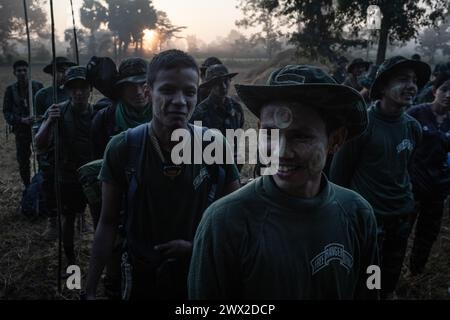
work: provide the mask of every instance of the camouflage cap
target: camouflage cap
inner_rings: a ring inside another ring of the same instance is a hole
[[[71,61],[65,57],[56,57],[54,61],[53,59],[48,65],[43,68],[43,72],[52,75],[53,73],[53,67],[55,60],[56,62],[56,66],[57,68],[62,67],[69,67],[78,65],[76,63]]]
[[[199,86],[202,87],[209,87],[213,86],[223,80],[223,79],[230,78],[230,79],[236,76],[239,73],[229,73],[228,69],[222,64],[216,64],[211,66],[206,70],[206,72],[205,81]]]
[[[339,115],[343,120],[344,124],[348,130],[348,140],[362,133],[366,128],[368,123],[367,108],[363,98],[357,91],[350,87],[338,84],[333,78],[320,68],[314,66],[304,65],[289,65],[274,71],[269,77],[266,85],[235,85],[238,95],[247,107],[259,118],[261,109],[264,104],[271,101],[293,101],[308,104],[327,113]]]
[[[64,88],[70,87],[70,85],[73,81],[78,80],[82,80],[88,82],[87,77],[87,71],[86,67],[80,66],[73,66],[69,68],[68,68],[65,73],[65,77]]]
[[[129,58],[122,61],[119,67],[119,73],[118,78],[115,84],[116,86],[121,84],[128,83],[135,83],[139,84],[141,83],[145,83],[147,79],[147,72],[148,62],[141,58]]]
[[[426,63],[421,61],[416,60],[408,59],[402,56],[395,56],[391,58],[384,61],[380,66],[378,70],[370,91],[370,100],[376,100],[380,99],[382,95],[381,93],[383,85],[392,75],[402,68],[408,68],[413,69],[415,73],[417,78],[417,85],[420,90],[429,80],[431,74],[431,70],[430,66]]]

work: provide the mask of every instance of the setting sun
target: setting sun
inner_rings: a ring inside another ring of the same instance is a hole
[[[158,39],[158,35],[156,30],[152,30],[146,29],[145,31],[144,29],[143,45],[144,49],[149,50],[153,50],[151,49],[155,47],[155,43],[156,43]]]

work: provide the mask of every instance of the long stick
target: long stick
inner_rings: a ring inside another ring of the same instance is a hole
[[[79,58],[79,54],[78,45],[76,28],[75,17],[73,7],[73,2],[74,1],[70,0],[71,9],[72,13],[73,26],[74,40],[75,46],[75,50],[76,62],[78,66],[80,63]]]
[[[54,135],[54,144],[55,162],[54,175],[55,193],[57,210],[58,226],[58,271],[57,278],[58,292],[60,295],[62,291],[61,284],[62,256],[62,240],[61,205],[60,185],[59,180],[60,182],[59,159],[60,158],[59,151],[59,120],[55,122]],[[57,69],[56,58],[55,35],[55,30],[53,6],[53,0],[50,0],[51,26],[53,67],[53,103],[57,105]]]
[[[28,52],[28,103],[30,108],[31,114],[33,121],[35,118],[35,111],[33,98],[32,79],[32,74],[31,51],[31,44],[29,28],[29,23],[27,5],[26,0],[23,0],[24,12],[25,21],[26,27],[27,40]],[[33,128],[31,128],[32,138],[33,165],[33,170],[34,176],[36,173],[36,155],[34,143],[34,133]]]

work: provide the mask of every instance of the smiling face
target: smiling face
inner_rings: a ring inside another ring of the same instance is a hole
[[[327,155],[338,148],[345,140],[345,129],[341,128],[328,135],[325,121],[315,109],[297,103],[283,102],[271,102],[264,105],[261,111],[260,122],[261,129],[279,129],[279,134],[280,138],[278,150],[274,151],[279,153],[279,168],[277,173],[273,177],[276,184],[280,189],[289,194],[294,195],[303,196],[307,195],[314,196],[317,192],[310,193],[311,190],[317,189],[320,185],[321,173],[326,163]]]
[[[162,70],[157,73],[155,80],[151,89],[151,93],[153,108],[153,121],[157,121],[163,126],[171,130],[173,130],[186,127],[197,102],[197,92],[199,77],[198,71],[192,68],[182,67],[184,68],[173,68],[166,70]]]
[[[441,107],[443,111],[448,112],[450,109],[450,80],[447,80],[435,90],[433,91],[435,96],[435,100],[434,103],[435,103],[440,107]]]
[[[415,73],[412,69],[407,68],[403,68],[396,72],[395,75],[391,76],[383,90],[383,99],[390,102],[394,106],[398,107],[400,109],[404,107],[412,105],[415,97],[418,91],[417,81],[417,77]]]

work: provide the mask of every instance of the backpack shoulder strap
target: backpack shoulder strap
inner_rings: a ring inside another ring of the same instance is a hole
[[[145,136],[148,135],[148,130],[149,126],[147,123],[131,129],[130,129],[125,132],[125,141],[127,148],[127,164],[125,168],[125,172],[128,179],[128,188],[126,202],[126,215],[133,211],[133,198],[136,193],[138,185],[138,177],[140,177],[141,165],[144,155],[144,146]]]
[[[211,179],[212,183],[211,189],[208,195],[208,206],[218,199],[220,197],[224,187],[225,181],[226,172],[223,165],[217,164],[216,163],[211,165],[205,165],[206,168]],[[202,137],[209,128],[205,127],[201,127],[190,124],[189,125],[194,133]],[[202,140],[203,149],[211,142]]]

